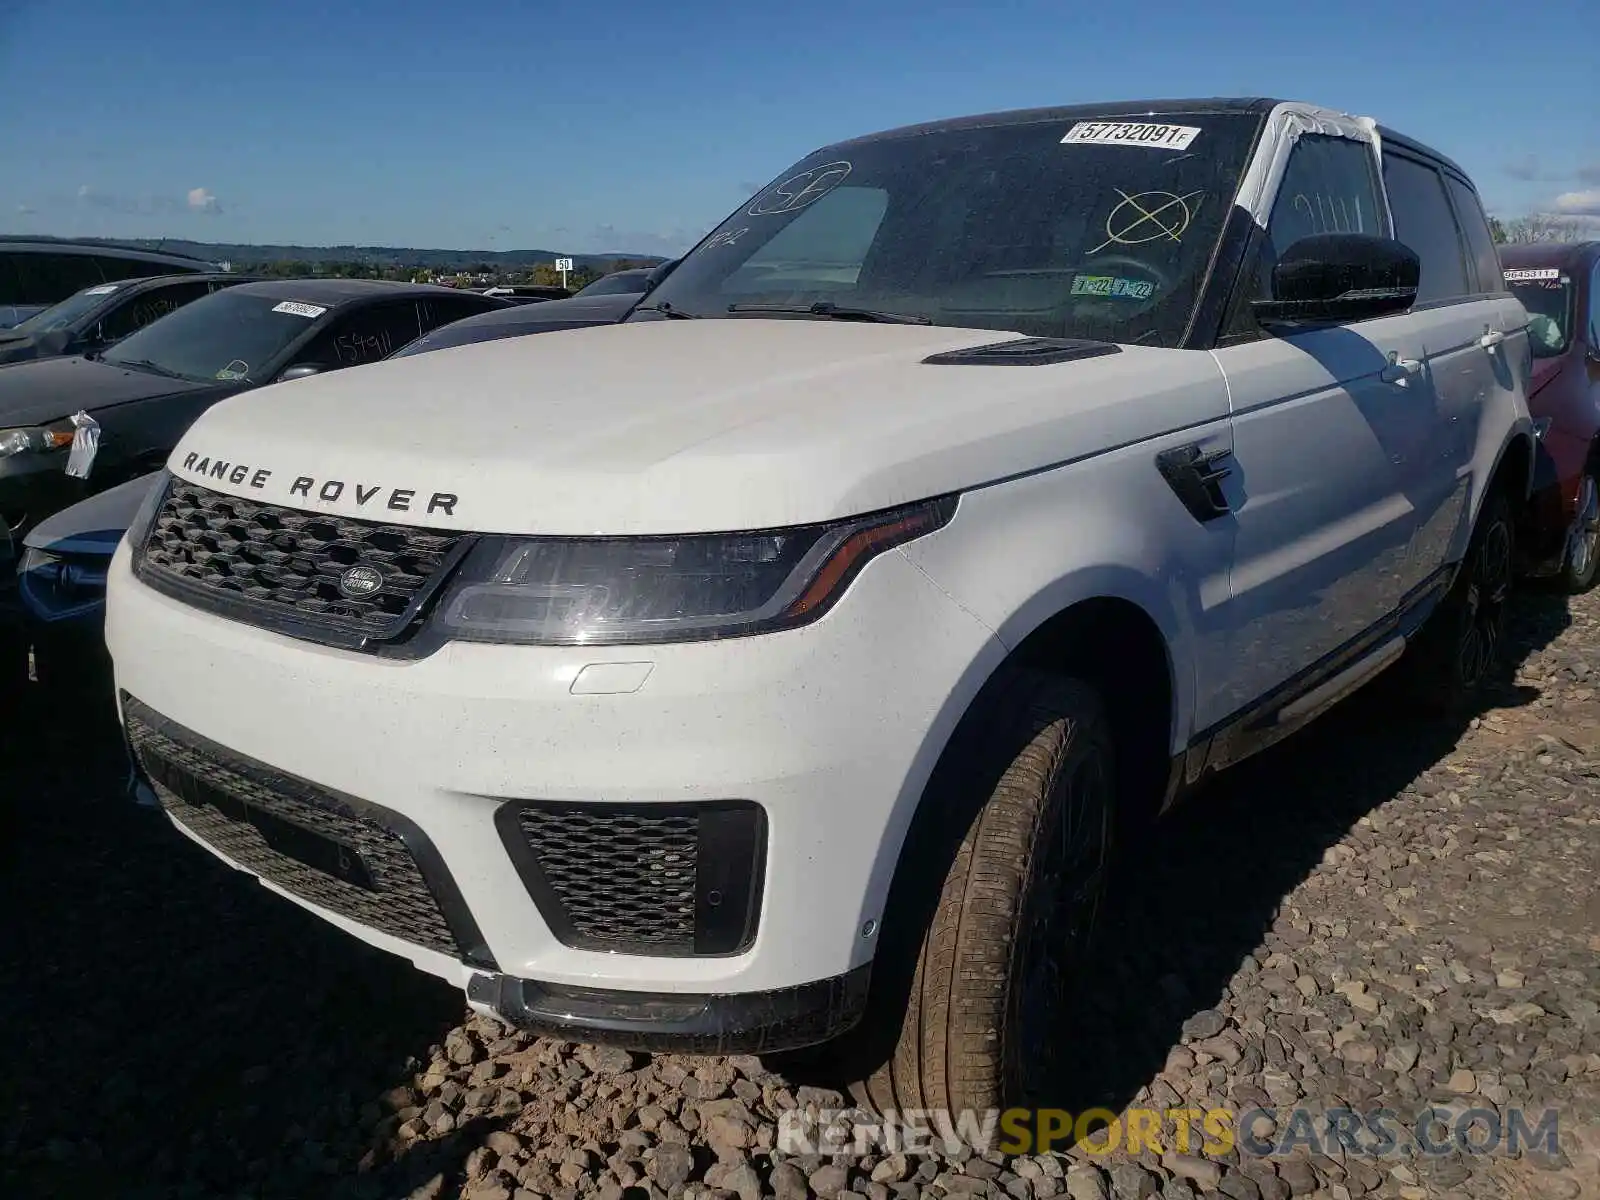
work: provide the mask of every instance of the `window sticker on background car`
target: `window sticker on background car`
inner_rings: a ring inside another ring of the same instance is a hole
[[[241,360],[234,359],[217,373],[216,378],[220,380],[233,380],[247,378],[249,370],[249,365]]]
[[[1546,268],[1544,269],[1508,269],[1504,271],[1504,281],[1509,283],[1543,281],[1548,280],[1554,281],[1560,279],[1561,271],[1557,268]]]
[[[1122,199],[1108,214],[1105,224],[1106,240],[1088,253],[1094,254],[1112,245],[1132,246],[1165,239],[1178,243],[1197,213],[1204,196],[1202,191],[1195,191],[1182,195],[1161,191],[1145,191],[1130,195],[1120,189],[1114,189]]]
[[[1153,294],[1155,286],[1152,282],[1107,275],[1076,275],[1069,290],[1072,295],[1078,295],[1143,300],[1149,299]]]
[[[325,307],[294,301],[284,301],[274,306],[272,311],[292,314],[312,319],[319,317],[327,311]]]
[[[1078,122],[1070,128],[1060,143],[1070,145],[1122,145],[1168,150],[1185,150],[1202,131],[1197,127],[1152,123],[1102,122]]]
[[[752,216],[772,215],[796,211],[812,203],[838,186],[853,170],[851,162],[841,160],[828,163],[790,177],[774,185],[758,196],[745,211]]]

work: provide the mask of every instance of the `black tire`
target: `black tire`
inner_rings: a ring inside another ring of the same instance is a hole
[[[882,934],[907,938],[916,955],[908,986],[874,987],[877,1059],[854,1065],[867,1072],[849,1087],[857,1103],[876,1109],[989,1109],[1021,1102],[1034,1093],[1039,1074],[1053,1066],[1042,1048],[1057,1043],[1064,995],[1088,942],[1109,867],[1114,811],[1113,743],[1105,707],[1094,689],[1079,681],[1017,668],[998,680],[979,719],[971,756],[954,777],[952,794],[928,799],[962,822],[945,826],[961,835],[959,845],[934,861],[948,864],[930,918],[896,927],[893,907]]]
[[[1582,594],[1590,589],[1600,575],[1600,467],[1591,467],[1581,481],[1577,507],[1578,525],[1565,550],[1561,579],[1568,594]]]
[[[1446,714],[1461,713],[1478,701],[1486,685],[1496,678],[1504,662],[1505,625],[1514,578],[1515,526],[1511,505],[1503,490],[1497,489],[1487,495],[1454,583],[1413,644],[1411,657],[1412,687],[1423,707]]]

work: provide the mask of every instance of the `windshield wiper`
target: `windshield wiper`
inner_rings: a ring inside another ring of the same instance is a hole
[[[698,314],[691,313],[675,308],[669,301],[660,301],[656,303],[635,308],[634,312],[655,312],[672,319],[697,319]]]
[[[131,367],[175,379],[184,379],[187,378],[179,373],[162,366],[148,359],[137,359],[133,360],[119,359],[102,359],[110,365]]]
[[[771,313],[787,313],[872,322],[931,325],[931,317],[839,305],[826,301],[821,301],[808,305],[796,304],[739,303],[729,305],[728,312]]]

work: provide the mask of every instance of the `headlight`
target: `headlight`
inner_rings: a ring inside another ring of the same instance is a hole
[[[29,452],[39,452],[69,447],[73,439],[73,431],[70,425],[67,429],[41,427],[0,429],[0,459]]]
[[[151,477],[150,490],[131,520],[122,540],[136,552],[146,538],[165,498],[173,475],[164,468]]]
[[[843,522],[777,530],[708,535],[603,539],[486,537],[469,555],[441,604],[439,620],[447,635],[462,640],[553,645],[608,645],[699,640],[756,634],[806,624],[827,611],[871,557],[946,525],[956,508],[952,497]]]

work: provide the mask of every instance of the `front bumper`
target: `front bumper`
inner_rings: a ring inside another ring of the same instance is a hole
[[[193,821],[176,825],[207,848],[338,926],[462,987],[474,1003],[531,1028],[577,1031],[650,1048],[796,1046],[837,1032],[856,1018],[903,832],[952,723],[959,680],[982,677],[1003,652],[990,633],[896,551],[874,560],[826,618],[802,630],[720,642],[602,649],[450,645],[418,661],[385,660],[296,641],[186,607],[136,582],[124,546],[112,564],[105,629],[119,687],[143,713],[154,714],[235,758],[336,797],[352,813],[386,822],[436,861],[429,891],[459,898],[453,943],[425,944],[360,910],[272,874],[250,848],[228,847]],[[669,806],[734,801],[758,805],[765,821],[757,922],[746,946],[716,954],[618,953],[576,944],[546,917],[508,849],[503,812],[512,804]]]

